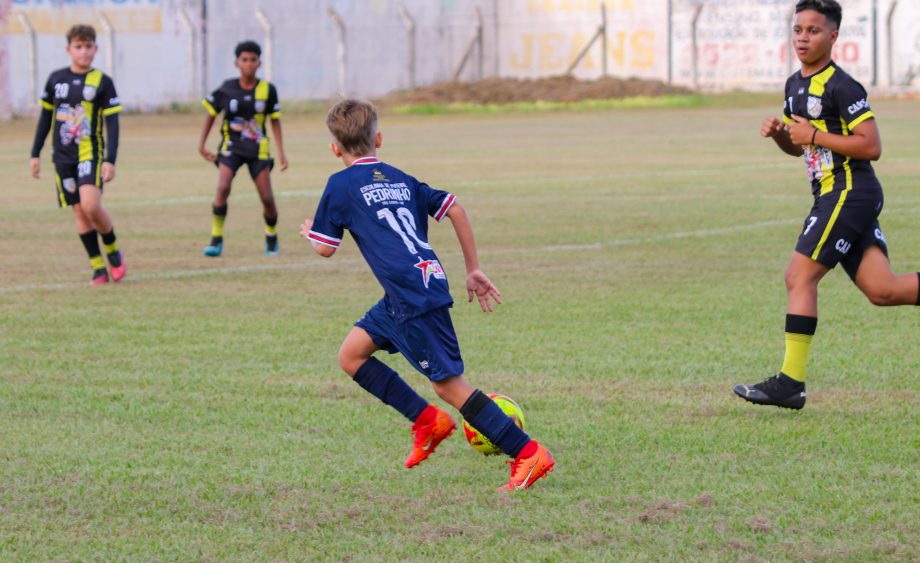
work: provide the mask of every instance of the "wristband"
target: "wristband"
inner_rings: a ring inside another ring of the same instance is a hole
[[[814,128],[813,134],[811,139],[811,143],[809,144],[814,145],[815,143],[815,139],[816,135],[819,130],[816,128]]]

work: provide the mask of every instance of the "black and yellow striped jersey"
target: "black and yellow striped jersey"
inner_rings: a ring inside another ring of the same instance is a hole
[[[104,149],[103,130],[103,118],[120,112],[122,109],[112,79],[99,70],[93,69],[86,73],[75,73],[68,67],[51,72],[39,102],[43,109],[53,113],[53,161],[62,164],[70,164],[88,161],[102,161]]]
[[[874,118],[867,99],[867,94],[862,85],[831,61],[824,69],[810,76],[802,76],[801,72],[796,72],[787,80],[785,88],[784,122],[793,123],[792,114],[808,119],[813,126],[822,131],[840,135],[849,135],[856,126],[868,119]],[[816,145],[804,147],[804,156],[808,177],[812,184],[812,190],[816,196],[849,189],[862,184],[878,187],[878,182],[873,169],[869,161],[855,159]]]
[[[269,140],[266,130],[266,122],[268,117],[274,120],[279,120],[281,115],[278,95],[274,85],[264,80],[259,80],[253,89],[243,89],[238,79],[228,79],[205,99],[201,103],[212,117],[223,111],[224,115],[221,130],[222,136],[218,151],[226,156],[231,153],[250,158],[269,159]]]

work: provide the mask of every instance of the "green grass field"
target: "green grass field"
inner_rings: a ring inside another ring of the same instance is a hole
[[[409,447],[408,424],[340,373],[335,351],[351,325],[382,293],[350,239],[333,259],[323,261],[297,235],[302,219],[312,214],[327,176],[341,166],[329,153],[321,114],[286,115],[284,123],[290,170],[272,175],[280,209],[281,257],[263,257],[260,207],[247,174],[239,174],[231,199],[223,258],[204,259],[215,173],[195,152],[200,116],[125,116],[117,177],[105,195],[131,270],[123,283],[88,288],[90,270],[68,210],[57,210],[47,149],[40,183],[27,177],[32,120],[0,124],[0,554],[2,560],[698,560],[916,560],[920,551],[920,354],[917,308],[876,309],[836,270],[822,283],[820,322],[810,361],[808,407],[797,412],[748,405],[730,394],[731,384],[759,380],[777,371],[783,356],[784,268],[811,202],[803,165],[758,136],[760,120],[779,108],[714,102],[694,108],[532,113],[504,115],[383,116],[383,159],[459,196],[475,222],[483,267],[503,292],[505,303],[491,316],[464,302],[462,258],[449,224],[432,226],[432,241],[453,281],[454,317],[471,381],[487,391],[502,391],[523,405],[531,433],[555,452],[558,470],[521,495],[495,492],[508,477],[505,462],[474,453],[457,433],[429,461],[410,471],[401,466]],[[885,151],[877,169],[888,196],[882,219],[895,271],[920,270],[920,113],[917,102],[876,102]],[[395,355],[386,359],[431,400],[437,399],[424,378]]]

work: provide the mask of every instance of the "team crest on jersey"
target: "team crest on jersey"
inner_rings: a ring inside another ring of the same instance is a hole
[[[85,101],[91,101],[95,98],[97,90],[96,88],[92,86],[84,85],[83,90],[83,97]]]
[[[263,113],[265,110],[266,104],[264,100],[256,100],[254,105],[256,113]]]
[[[64,178],[62,181],[62,185],[63,189],[70,193],[76,193],[76,180],[73,178]]]
[[[238,109],[238,100],[234,99],[231,99],[229,105],[229,111],[232,113],[236,113]]]
[[[809,96],[807,102],[807,110],[809,115],[813,118],[817,119],[821,115],[822,109],[822,103],[820,97]]]
[[[420,269],[425,287],[428,288],[430,278],[446,280],[446,275],[438,260],[424,260],[420,258],[415,267]]]

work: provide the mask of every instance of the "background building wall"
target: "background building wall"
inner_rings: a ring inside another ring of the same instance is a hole
[[[574,65],[573,74],[581,78],[599,78],[605,65],[611,76],[652,78],[713,91],[732,89],[777,90],[798,62],[789,58],[788,42],[793,0],[583,0],[151,0],[0,0],[0,117],[36,111],[35,92],[52,70],[68,65],[63,34],[74,22],[88,23],[96,27],[100,49],[95,65],[113,75],[125,106],[143,111],[175,103],[194,102],[226,78],[235,76],[233,48],[241,39],[253,39],[272,50],[263,54],[263,75],[270,74],[283,99],[330,99],[341,93],[370,97],[455,77],[465,80],[491,76],[534,78],[565,73],[602,26],[602,5],[606,18],[606,49],[599,38]],[[920,92],[920,3],[916,0],[843,0],[844,20],[834,59],[869,88]],[[345,25],[344,58],[340,57],[340,31],[330,14],[332,10]],[[37,66],[31,63],[29,25],[34,29]],[[414,75],[410,70],[411,38],[415,38]],[[468,50],[470,56],[461,70],[460,63]],[[414,36],[406,18],[414,20]]]

